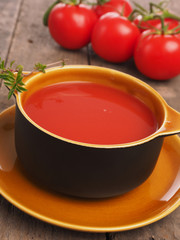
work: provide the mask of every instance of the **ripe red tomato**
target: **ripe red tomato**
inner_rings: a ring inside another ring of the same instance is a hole
[[[97,5],[94,9],[96,13],[99,17],[108,12],[118,12],[124,16],[128,17],[132,11],[132,7],[129,1],[127,0],[111,0],[101,5]]]
[[[135,45],[137,38],[140,34],[139,30],[135,25],[135,24],[131,22],[126,18],[121,16],[118,13],[114,12],[109,12],[100,17],[100,18],[97,22],[93,30],[91,39],[92,47],[96,54],[103,58],[104,59],[111,62],[123,62],[133,56],[133,53]]]
[[[134,23],[139,27],[141,32],[142,32],[148,29],[153,29],[154,27],[158,29],[161,29],[161,23],[160,19],[155,19],[144,21],[142,16],[141,15],[137,16],[134,20]],[[164,24],[167,25],[168,25],[168,29],[170,30],[178,26],[179,25],[179,21],[171,18],[165,18],[164,20]]]
[[[180,73],[180,34],[175,34],[171,35],[165,34],[150,34],[154,32],[151,30],[147,30],[142,33],[138,40],[135,48],[134,57],[135,63],[139,71],[148,77],[157,80],[166,80],[174,77]]]
[[[60,3],[56,5],[55,6],[50,13],[48,21],[48,24],[49,30],[51,34],[55,41],[63,47],[69,49],[77,49],[81,48],[86,45],[90,42],[91,34],[93,27],[97,20],[97,17],[94,11],[90,8],[89,7],[82,4],[78,5],[69,5],[61,3]]]

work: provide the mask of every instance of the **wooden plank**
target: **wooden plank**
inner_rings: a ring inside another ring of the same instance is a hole
[[[85,47],[80,50],[72,51],[66,50],[61,47],[54,41],[50,35],[47,27],[43,26],[42,22],[42,18],[45,11],[50,4],[52,4],[52,0],[48,0],[30,1],[25,0],[23,3],[22,10],[20,16],[19,23],[17,27],[9,54],[8,58],[8,62],[12,61],[12,59],[19,63],[23,64],[26,70],[31,70],[35,62],[40,62],[46,64],[56,62],[61,59],[67,59],[67,64],[88,64],[87,53],[87,48]]]
[[[87,48],[85,46],[83,49],[75,51],[70,51],[66,50],[61,47],[54,41],[50,35],[47,27],[43,26],[42,22],[42,18],[44,13],[47,8],[53,2],[50,0],[30,1],[24,0],[21,11],[19,15],[19,19],[9,52],[7,59],[8,63],[15,59],[17,65],[22,64],[25,70],[32,70],[35,63],[40,62],[46,64],[56,62],[62,59],[65,59],[67,64],[88,64],[87,52]],[[15,102],[12,98],[9,102],[7,98],[8,91],[3,85],[0,94],[0,111],[2,111],[5,107],[10,106]]]
[[[168,81],[158,81],[152,80],[144,76],[137,70],[135,65],[133,59],[131,59],[125,63],[115,64],[110,63],[103,60],[99,57],[93,52],[92,48],[90,48],[90,65],[97,65],[114,69],[130,74],[142,80],[150,85],[155,89],[162,95],[169,105],[176,109],[176,110],[180,111],[180,106],[179,102],[180,98],[180,85],[179,83],[180,79],[180,75]],[[155,223],[145,227],[138,229],[130,231],[115,233],[110,233],[109,239],[118,240],[176,240],[180,240],[180,208],[175,210],[175,211],[165,218]],[[170,7],[175,14],[180,15],[180,7],[179,3],[175,0],[170,0]],[[136,2],[140,4],[147,8],[149,0],[136,0]],[[158,1],[151,1],[156,3]]]
[[[23,64],[26,70],[31,70],[35,62],[48,63],[55,62],[63,58],[68,59],[67,64],[88,64],[87,53],[87,49],[86,47],[78,51],[68,51],[57,45],[51,37],[47,28],[42,25],[42,17],[44,12],[52,2],[52,0],[44,0],[32,1],[24,0],[22,5],[18,23],[14,35],[8,57],[8,62],[15,60],[19,64]],[[0,235],[0,239],[5,240],[17,240],[21,239],[26,240],[34,239],[39,240],[51,239],[55,240],[60,239],[66,240],[75,239],[81,240],[84,239],[89,240],[87,239],[105,240],[105,234],[100,234],[86,233],[66,230],[40,221],[32,217],[31,217],[14,207],[3,198],[1,196],[0,203],[0,224],[1,228]],[[7,90],[3,86],[0,98],[0,106],[1,110],[13,103],[7,101]]]
[[[1,12],[0,19],[0,56],[2,59],[6,59],[9,49],[16,24],[16,21],[17,19],[20,6],[20,2],[21,4],[22,0],[1,0],[0,3],[0,8]]]
[[[64,50],[55,43],[50,36],[47,28],[42,25],[42,16],[44,11],[52,1],[50,0],[45,0],[31,1],[25,0],[22,6],[19,19],[10,50],[9,49],[8,61],[16,59],[16,62],[24,65],[26,70],[30,70],[35,62],[50,63],[62,58],[69,58],[68,64],[87,64],[87,48],[73,52]],[[105,234],[97,234],[83,233],[67,230],[44,223],[31,217],[14,207],[3,198],[1,196],[0,201],[0,239],[4,240],[35,239],[39,240],[43,239],[70,239],[87,239],[106,239]],[[154,240],[175,240],[180,239],[179,234],[179,227],[180,211],[178,208],[176,211],[164,219],[151,225],[140,229],[119,233],[107,235],[107,239],[111,239],[128,240],[132,239],[139,240]],[[163,83],[163,86],[161,83],[153,82],[140,74],[136,69],[132,60],[128,61],[128,63],[120,64],[110,64],[100,59],[91,52],[91,64],[109,67],[126,72],[138,77],[154,86],[166,99],[172,106],[179,110],[179,105],[177,100],[176,100],[179,95],[179,77],[173,79],[173,87],[171,82]],[[13,103],[6,100],[7,91],[3,88],[3,95],[0,94],[0,111]],[[177,10],[174,0],[172,5],[175,10]],[[142,0],[136,1],[147,4],[147,0],[145,1]]]
[[[105,240],[104,234],[97,234],[74,231],[68,230],[58,227],[52,225],[41,221],[34,218],[26,214],[14,207],[3,198],[0,198],[0,235],[0,240],[33,240],[31,239],[38,240],[51,240],[49,239],[57,240],[61,239],[66,240],[94,240],[92,239],[99,240]]]
[[[179,240],[180,238],[180,227],[179,229],[180,223],[180,208],[179,208],[171,214],[165,218],[159,221],[148,226],[130,231],[113,234],[110,234],[111,238],[114,240],[162,240]]]
[[[22,0],[1,0],[0,3],[0,11],[1,9],[0,16],[0,58],[6,60],[12,40],[15,29],[19,11]],[[7,106],[11,105],[13,104],[13,100],[9,101],[4,100],[4,95],[6,98],[7,92],[8,91],[1,89],[1,81],[0,83],[0,112]]]

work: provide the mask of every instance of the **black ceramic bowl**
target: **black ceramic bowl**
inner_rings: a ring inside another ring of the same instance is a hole
[[[113,70],[105,68],[90,66],[67,66],[63,68],[55,68],[49,69],[45,74],[38,73],[25,79],[28,91],[17,95],[15,130],[15,141],[17,154],[22,166],[27,174],[35,181],[52,190],[65,194],[73,196],[89,198],[101,198],[114,196],[125,193],[135,188],[144,182],[151,174],[156,164],[163,142],[165,136],[180,132],[180,114],[168,106],[161,96],[153,89],[149,86],[141,81],[129,75]],[[136,97],[145,103],[151,110],[158,121],[159,129],[151,135],[138,141],[124,144],[106,145],[88,144],[74,141],[60,137],[52,133],[47,131],[35,123],[28,117],[23,108],[23,104],[26,98],[38,89],[49,84],[66,81],[78,81],[89,81],[98,83],[121,89]]]

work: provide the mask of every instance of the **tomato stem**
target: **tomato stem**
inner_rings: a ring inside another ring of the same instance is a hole
[[[175,15],[175,14],[170,13],[168,10],[164,10],[163,13],[163,17],[165,18],[169,18],[174,19],[180,21],[180,17]]]
[[[59,0],[55,1],[52,5],[49,6],[45,13],[43,17],[43,24],[46,26],[48,26],[48,21],[49,15],[51,11],[55,5],[61,2],[61,0]]]
[[[148,11],[139,4],[138,4],[135,2],[133,2],[136,7],[132,13],[132,16],[134,16],[134,12],[138,13],[142,16],[144,21],[151,20],[153,19],[155,15],[161,15],[165,18],[169,18],[174,19],[178,21],[180,21],[180,17],[175,15],[175,14],[169,12],[165,7],[168,7],[163,5],[166,3],[167,5],[169,2],[168,0],[166,1],[162,1],[158,4],[157,4],[150,2],[149,5],[149,11]],[[153,10],[156,9],[155,8],[159,10],[157,11]]]
[[[46,26],[48,26],[48,20],[50,12],[51,12],[55,5],[57,5],[59,3],[70,4],[77,5],[81,4],[84,0],[67,0],[69,1],[63,0],[57,0],[52,4],[50,5],[44,14],[43,19],[43,24]],[[100,1],[102,5],[103,4],[111,0],[99,0],[97,1],[96,5],[99,4]],[[95,5],[95,4],[86,2],[86,4],[91,5]]]
[[[162,11],[165,10],[158,4],[157,4],[150,2],[149,5],[150,9],[150,13],[154,13],[154,8],[156,8]]]
[[[161,34],[163,34],[164,36],[166,29],[167,31],[167,26],[165,26],[164,21],[164,17],[160,15],[154,15],[154,20],[156,18],[160,19],[161,23]]]
[[[172,35],[175,34],[179,34],[180,32],[180,25],[177,26],[172,29],[167,32]]]
[[[138,9],[134,9],[128,17],[129,22],[130,21],[133,21],[137,14],[143,16],[144,18],[145,14],[143,12]]]
[[[103,5],[111,0],[97,0],[97,3],[93,4],[96,5]]]
[[[125,7],[125,3],[124,2],[120,15],[123,16],[124,16]]]
[[[143,7],[139,4],[133,1],[134,4],[140,11],[148,14],[148,11]]]

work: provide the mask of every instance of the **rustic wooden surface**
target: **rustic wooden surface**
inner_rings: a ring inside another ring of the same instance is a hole
[[[57,61],[62,58],[67,59],[68,64],[87,64],[96,65],[113,68],[125,72],[129,73],[143,80],[155,88],[166,100],[171,106],[180,111],[180,106],[179,102],[180,98],[180,76],[166,82],[159,82],[150,80],[139,73],[136,69],[132,60],[122,64],[111,64],[104,61],[95,55],[90,46],[84,48],[78,51],[68,51],[63,49],[54,42],[50,36],[47,28],[42,25],[42,17],[45,10],[54,0],[0,0],[0,56],[8,62],[12,60],[16,60],[16,62],[24,65],[26,70],[30,70],[35,62],[49,63]],[[180,240],[180,208],[176,209],[173,213],[161,220],[148,226],[135,230],[123,232],[98,234],[73,231],[68,230],[45,223],[25,214],[9,203],[0,195],[0,240],[56,240],[60,239],[67,240],[90,240],[168,240]],[[2,85],[0,92],[0,111],[13,104],[13,100],[7,101],[7,89]],[[170,6],[173,11],[180,15],[180,6],[179,1],[172,0]],[[146,6],[149,0],[137,0],[135,1]]]

